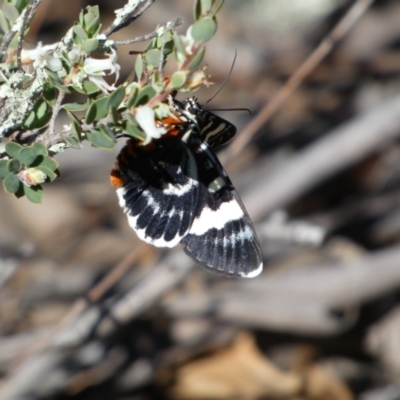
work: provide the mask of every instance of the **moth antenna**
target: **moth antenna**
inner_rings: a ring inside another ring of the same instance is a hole
[[[250,109],[246,108],[232,108],[228,109],[211,109],[206,111],[210,111],[212,112],[216,111],[247,111],[251,116],[252,114],[252,113]]]
[[[212,97],[208,100],[207,100],[205,104],[207,104],[217,96],[218,94],[222,89],[226,83],[230,76],[233,70],[235,63],[237,55],[237,49],[235,49],[235,52],[232,64],[230,70],[228,74],[224,80],[220,87]]]

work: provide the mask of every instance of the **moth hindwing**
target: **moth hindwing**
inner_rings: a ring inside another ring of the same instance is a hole
[[[158,123],[166,128],[168,132],[144,147],[137,139],[130,138],[118,156],[111,177],[112,184],[116,186],[120,205],[128,217],[129,224],[136,232],[139,238],[158,247],[172,247],[181,242],[185,251],[196,263],[216,272],[229,276],[254,277],[262,271],[262,257],[259,243],[251,221],[229,178],[214,153],[214,149],[227,142],[234,136],[236,129],[233,125],[209,111],[203,110],[194,99],[190,98],[182,102],[170,98],[170,104],[176,119],[162,120]]]

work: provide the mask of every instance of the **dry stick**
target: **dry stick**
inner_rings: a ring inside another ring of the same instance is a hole
[[[0,47],[0,61],[2,61],[4,55],[9,45],[18,31],[23,28],[18,26],[20,22],[24,27],[28,25],[32,19],[35,13],[36,8],[38,7],[42,0],[32,0],[30,4],[21,14],[15,22],[10,31],[5,34],[2,40]],[[23,12],[24,14],[21,22],[21,16]],[[29,14],[29,16],[26,20],[26,14]]]
[[[132,251],[118,264],[93,288],[89,292],[86,299],[83,298],[76,301],[64,317],[55,327],[49,335],[30,349],[19,359],[13,365],[12,370],[14,370],[42,351],[46,348],[49,347],[59,333],[61,332],[85,310],[89,305],[99,301],[104,294],[120,280],[134,262],[144,255],[145,252],[149,247],[143,243],[141,243]]]
[[[86,315],[78,323],[78,327],[68,323],[76,318],[86,305],[83,300],[81,306],[78,302],[64,320],[68,319],[67,323],[60,331],[55,343],[56,351],[40,353],[40,349],[15,370],[8,378],[0,388],[0,398],[6,400],[24,399],[27,393],[33,393],[37,387],[37,383],[49,375],[50,371],[54,371],[60,368],[60,364],[64,356],[62,352],[57,350],[57,346],[71,345],[71,337],[74,347],[79,344],[91,334],[99,339],[119,328],[119,324],[123,324],[137,316],[150,306],[162,296],[181,282],[194,266],[181,251],[172,251],[167,257],[110,308],[108,313],[94,320]],[[54,343],[51,339],[46,341],[47,346]],[[100,295],[105,292],[102,288]],[[115,284],[111,280],[108,284]]]
[[[90,291],[88,295],[89,300],[93,303],[97,302],[103,297],[105,293],[113,287],[122,277],[128,270],[132,264],[144,255],[149,248],[150,247],[143,242],[140,242],[136,248],[129,254],[108,274],[92,289]]]
[[[158,28],[157,30],[146,35],[132,39],[118,41],[114,41],[116,45],[129,45],[135,43],[146,41],[154,38],[158,36]],[[170,26],[172,28],[174,28],[178,26],[183,24],[184,20],[183,18],[178,18],[175,20],[171,21]],[[165,29],[167,28],[167,24],[162,25]]]
[[[65,96],[65,94],[64,93],[60,91],[57,98],[49,124],[49,128],[48,128],[46,133],[42,138],[43,141],[46,145],[51,146],[52,142],[52,138],[54,134],[55,122],[61,108],[62,103]]]
[[[27,26],[28,26],[28,22],[30,18],[34,11],[33,7],[34,5],[34,0],[30,0],[27,10],[24,15],[23,20],[23,22],[21,26],[19,34],[20,34],[18,42],[17,53],[17,60],[18,70],[22,71],[21,54],[23,45],[24,37],[24,32]]]
[[[154,2],[156,0],[142,0],[137,2],[136,7],[132,9],[129,1],[122,9],[118,10],[122,14],[121,17],[117,17],[114,21],[112,25],[103,32],[107,37],[110,35],[127,26],[142,15]],[[117,24],[115,24],[115,20],[119,20]],[[125,11],[127,13],[124,15]]]
[[[332,31],[298,69],[281,89],[274,97],[248,125],[242,130],[241,134],[237,136],[232,143],[219,157],[222,163],[227,161],[236,155],[248,144],[251,139],[282,105],[283,103],[309,74],[315,69],[334,47],[338,41],[342,39],[372,4],[374,0],[358,0],[349,10],[339,23],[335,27]]]
[[[284,207],[305,193],[314,186],[328,177],[348,167],[388,145],[400,137],[400,95],[381,104],[373,110],[367,110],[362,114],[337,127],[320,139],[303,150],[293,155],[280,167],[270,171],[268,165],[264,174],[261,165],[259,176],[248,191],[242,198],[253,220],[260,220],[275,209]]]

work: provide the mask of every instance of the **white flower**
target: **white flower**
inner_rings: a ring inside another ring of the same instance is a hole
[[[51,70],[55,72],[62,70],[62,64],[60,59],[52,55],[53,52],[58,45],[56,42],[55,44],[43,46],[40,43],[36,49],[28,50],[22,50],[21,57],[23,63],[28,63],[33,62],[34,69],[46,66]]]
[[[168,131],[163,127],[157,127],[155,121],[155,115],[154,110],[150,107],[146,106],[142,106],[137,109],[136,116],[136,120],[141,128],[142,128],[146,135],[146,140],[141,144],[144,146],[150,143],[152,139],[158,139]]]
[[[185,48],[186,53],[190,55],[192,55],[193,51],[193,47],[195,43],[195,41],[192,36],[191,34],[192,26],[190,26],[187,31],[186,34],[186,36],[182,36],[181,34],[180,38]]]
[[[84,61],[83,71],[87,76],[89,80],[96,84],[96,86],[104,92],[107,90],[111,91],[115,89],[114,85],[109,85],[102,77],[106,75],[105,71],[109,70],[111,74],[115,73],[116,77],[116,81],[119,77],[120,65],[116,62],[117,58],[116,50],[111,49],[111,54],[105,59],[96,59],[89,57]]]
[[[121,68],[119,64],[116,62],[117,58],[116,50],[111,49],[111,54],[105,59],[96,59],[89,57],[85,60],[83,68],[84,72],[88,75],[97,75],[104,76],[106,70],[110,70],[110,74],[115,73],[116,77],[116,81],[119,77],[119,72]]]

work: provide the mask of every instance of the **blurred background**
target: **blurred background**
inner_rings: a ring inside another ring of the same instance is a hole
[[[109,174],[122,143],[113,152],[86,147],[80,151],[71,149],[58,156],[62,177],[46,187],[43,205],[35,205],[0,191],[0,397],[6,399],[67,399],[128,400],[162,398],[177,399],[400,400],[400,3],[395,0],[376,0],[348,34],[302,83],[267,124],[260,128],[252,141],[233,158],[224,157],[224,165],[258,230],[265,261],[265,271],[253,280],[226,279],[194,266],[181,250],[161,250],[140,243],[118,205],[115,191],[109,186]],[[226,111],[217,113],[237,126],[239,136],[261,109],[274,99],[280,88],[350,9],[354,0],[228,0],[218,15],[218,33],[208,45],[205,62],[214,85],[195,94],[202,105],[214,94],[229,73],[236,50],[237,58],[232,72],[220,93],[206,106],[211,109],[247,108],[252,112]],[[54,43],[64,35],[84,6],[99,4],[103,23],[106,28],[125,1],[43,0],[27,39],[30,45]],[[153,31],[157,25],[182,16],[187,22],[177,29],[183,35],[192,19],[192,1],[157,1],[136,21],[111,37],[115,40],[131,39]],[[122,262],[132,266],[99,300],[90,290]],[[145,49],[146,43],[118,47],[122,80],[133,70],[135,59],[128,51]],[[85,308],[67,321],[72,306]],[[57,341],[50,335],[58,325]]]

